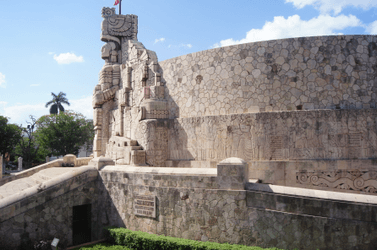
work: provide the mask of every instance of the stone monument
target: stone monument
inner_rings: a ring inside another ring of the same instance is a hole
[[[105,63],[99,74],[99,83],[95,86],[93,97],[95,135],[94,144],[94,157],[102,156],[113,159],[116,164],[157,165],[165,164],[167,154],[158,150],[167,146],[167,140],[154,141],[149,139],[158,137],[158,134],[167,135],[167,126],[158,126],[160,120],[168,118],[167,102],[165,98],[165,87],[161,79],[161,72],[156,53],[145,48],[142,43],[137,41],[138,19],[136,15],[115,15],[115,8],[102,8],[103,15],[101,40],[107,43],[102,47],[101,54]]]
[[[18,160],[18,171],[22,171],[23,167],[22,166],[23,162],[23,158],[21,157],[19,157]]]
[[[77,159],[74,155],[40,166],[40,172],[55,166],[77,166],[70,173],[51,181],[41,183],[12,197],[0,197],[0,249],[18,249],[21,242],[33,242],[38,239],[60,238],[60,247],[72,245],[74,232],[71,212],[79,206],[88,207],[88,217],[92,217],[92,240],[102,239],[104,226],[125,226],[130,229],[188,239],[266,247],[309,249],[374,249],[377,241],[377,86],[377,36],[360,35],[305,37],[258,42],[211,49],[158,62],[156,53],[145,48],[137,39],[137,15],[115,15],[115,8],[103,8],[101,40],[105,42],[101,52],[105,62],[94,90],[93,99],[95,133],[94,157],[88,166],[82,166],[90,159]],[[4,184],[31,174],[31,170],[1,180]],[[124,167],[124,165],[148,165],[154,167]],[[44,176],[36,174],[36,181]]]
[[[3,155],[0,154],[0,165],[1,169],[0,174],[0,180],[2,177],[2,175],[4,171],[3,164]]]

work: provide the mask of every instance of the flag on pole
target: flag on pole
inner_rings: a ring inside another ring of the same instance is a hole
[[[118,5],[120,2],[120,0],[115,0],[115,1],[114,5]]]

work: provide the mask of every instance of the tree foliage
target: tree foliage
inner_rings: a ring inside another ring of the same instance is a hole
[[[5,155],[5,153],[11,153],[13,152],[15,147],[20,140],[22,136],[22,132],[19,126],[18,126],[14,124],[8,124],[8,120],[5,116],[0,116],[0,154]]]
[[[38,140],[41,145],[49,150],[50,154],[58,156],[61,155],[72,154],[77,155],[81,146],[89,146],[93,143],[94,133],[93,122],[90,120],[86,120],[84,116],[78,113],[68,111],[57,115],[50,115],[42,116],[37,122],[38,127],[37,131]]]
[[[46,108],[50,105],[51,105],[50,110],[49,109],[50,114],[57,114],[61,112],[64,112],[64,108],[62,104],[65,104],[70,105],[67,98],[65,97],[66,95],[65,93],[61,92],[57,95],[52,92],[51,94],[53,97],[53,99],[51,101],[47,102],[45,106]]]
[[[31,168],[35,164],[41,163],[45,161],[45,157],[47,154],[46,150],[40,145],[37,140],[35,131],[36,127],[36,119],[32,116],[30,116],[31,122],[27,122],[28,125],[25,127],[21,127],[23,135],[22,139],[18,143],[15,149],[15,155],[23,158],[23,162],[24,168]]]

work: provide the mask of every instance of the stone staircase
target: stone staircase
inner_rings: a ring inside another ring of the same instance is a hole
[[[137,165],[139,166],[146,165],[145,158],[145,150],[138,144],[137,140],[133,140],[122,137],[116,136],[112,136],[106,146],[106,157],[113,159],[117,165]]]

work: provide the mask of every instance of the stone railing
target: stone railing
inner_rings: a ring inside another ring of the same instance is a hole
[[[33,168],[29,169],[23,171],[10,176],[11,177],[4,178],[0,180],[0,186],[11,181],[23,178],[28,177],[42,170],[53,167],[59,167],[62,165],[63,161],[63,159],[59,159],[52,161],[38,166]]]
[[[89,161],[94,158],[92,157],[84,157],[80,158],[76,158],[75,167],[84,166],[84,165],[88,165]]]
[[[317,187],[323,189],[328,189],[346,191],[355,191],[359,193],[365,193],[370,194],[377,195],[377,171],[371,170],[364,170],[353,169],[349,170],[345,170],[323,171],[301,171],[296,173],[296,183],[310,187]]]
[[[78,158],[77,159],[75,155],[67,155],[62,158],[64,159],[58,159],[38,166],[30,169],[25,170],[21,172],[14,174],[11,176],[6,178],[0,179],[0,186],[11,181],[22,178],[28,177],[42,170],[53,167],[71,166],[78,167],[88,165],[89,161],[94,158],[92,157],[86,157]]]
[[[62,191],[65,192],[69,192],[86,183],[92,181],[96,179],[98,175],[98,171],[94,167],[90,166],[85,166],[75,171],[68,172],[57,177],[49,180],[43,183],[43,185],[36,185],[30,188],[26,189],[7,197],[3,198],[0,203],[0,223],[8,219],[35,207],[44,203],[49,200],[62,195]],[[51,194],[47,195],[41,191],[50,189],[50,193]],[[29,199],[33,196],[38,196],[38,199]],[[25,203],[21,205],[21,201]]]

